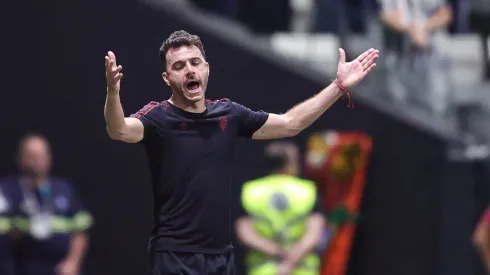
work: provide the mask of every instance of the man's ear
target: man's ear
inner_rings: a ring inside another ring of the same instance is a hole
[[[167,85],[168,86],[170,86],[169,79],[168,81],[168,76],[167,72],[163,72],[162,75],[162,77],[164,81]]]
[[[206,66],[208,73],[208,78],[210,74],[210,67],[208,62],[206,62]]]

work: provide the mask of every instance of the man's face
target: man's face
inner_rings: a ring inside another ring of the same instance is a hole
[[[20,149],[19,156],[19,160],[21,168],[28,176],[37,177],[45,176],[48,174],[51,167],[51,156],[49,147],[47,143],[44,139],[36,137],[31,137],[24,141],[24,142]]]
[[[162,75],[164,80],[171,88],[173,92],[186,99],[192,102],[203,100],[208,81],[209,71],[209,65],[205,60],[201,52],[198,47],[192,45],[190,46],[183,46],[169,49],[166,55],[166,71]]]

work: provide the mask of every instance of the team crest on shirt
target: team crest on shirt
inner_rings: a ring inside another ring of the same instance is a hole
[[[228,124],[228,120],[227,116],[223,116],[225,117],[220,117],[219,120],[219,124],[222,131],[223,131],[227,128]]]
[[[179,125],[180,130],[182,130],[183,131],[188,129],[188,124],[184,122]]]

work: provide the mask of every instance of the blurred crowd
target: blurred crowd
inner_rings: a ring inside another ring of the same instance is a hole
[[[418,110],[431,116],[439,125],[453,125],[469,143],[487,143],[490,139],[490,132],[481,130],[475,121],[484,120],[482,113],[490,114],[488,106],[490,96],[486,91],[490,82],[490,56],[489,52],[490,28],[490,0],[287,0],[272,0],[268,1],[250,0],[188,0],[198,7],[237,21],[259,36],[270,37],[285,34],[280,44],[275,50],[305,60],[320,69],[330,66],[335,66],[336,47],[341,46],[347,50],[347,56],[357,55],[356,48],[379,47],[382,54],[378,70],[380,73],[372,90],[382,90],[382,98],[391,101],[405,111]],[[305,37],[320,37],[305,42]],[[471,131],[480,133],[469,135]]]
[[[490,0],[290,0],[286,1],[282,0],[261,1],[257,0],[189,0],[199,7],[236,20],[241,22],[258,34],[272,34],[278,32],[296,31],[294,24],[295,19],[303,13],[308,13],[308,23],[302,30],[311,33],[330,33],[341,35],[348,33],[366,34],[371,18],[380,19],[384,28],[384,43],[387,50],[394,51],[398,56],[415,50],[417,56],[431,54],[427,53],[433,46],[433,42],[439,33],[446,32],[453,34],[468,33],[475,33],[479,35],[482,46],[482,58],[486,57],[485,69],[482,78],[490,81],[490,66],[487,40],[489,39],[490,27],[486,22],[490,17]]]

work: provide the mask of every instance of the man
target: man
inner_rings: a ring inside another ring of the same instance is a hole
[[[82,263],[88,244],[88,237],[86,232],[91,225],[92,219],[90,215],[83,207],[75,192],[70,185],[61,179],[50,177],[51,159],[51,154],[48,142],[42,135],[32,134],[22,138],[19,144],[18,161],[22,172],[21,176],[6,178],[1,181],[6,196],[10,198],[15,208],[16,216],[14,225],[21,234],[17,248],[18,274],[23,275],[79,275]]]
[[[429,103],[429,107],[437,114],[442,114],[446,111],[448,96],[447,78],[444,74],[444,68],[441,58],[434,47],[434,41],[444,32],[452,21],[453,15],[450,5],[444,0],[380,0],[381,10],[381,20],[385,28],[384,32],[385,44],[388,56],[386,60],[389,72],[398,74],[389,77],[390,88],[395,99],[401,101],[407,100],[413,93],[413,89],[418,89],[415,94],[419,98],[412,98],[423,104]],[[422,83],[422,87],[410,86],[413,82]]]
[[[431,44],[431,39],[434,34],[445,29],[452,21],[453,17],[452,10],[449,4],[444,0],[380,0],[382,10],[381,15],[381,19],[385,26],[391,30],[403,35],[407,35],[411,41],[411,45],[421,49],[427,49]]]
[[[473,242],[477,249],[488,273],[490,273],[490,207],[486,209],[486,210],[482,216],[473,234]]]
[[[299,149],[290,142],[275,142],[266,147],[267,166],[270,173],[268,176],[245,183],[242,189],[242,203],[245,214],[237,220],[236,227],[238,237],[250,250],[246,258],[246,263],[249,275],[284,275],[289,274],[318,275],[320,271],[320,259],[315,250],[319,246],[325,226],[325,222],[318,197],[315,182],[299,178]]]
[[[183,31],[176,31],[166,40],[160,50],[160,56],[164,66],[163,81],[173,90],[170,99],[160,102],[151,102],[133,115],[125,119],[119,96],[122,65],[117,66],[115,54],[111,52],[105,57],[107,89],[105,112],[108,134],[112,139],[132,143],[144,144],[148,155],[154,192],[154,227],[151,234],[149,264],[150,274],[234,274],[234,264],[230,234],[230,200],[231,162],[235,143],[239,137],[258,139],[269,139],[293,136],[311,124],[339,98],[360,81],[375,67],[379,52],[371,48],[352,62],[346,63],[344,50],[340,50],[341,55],[336,80],[316,96],[281,115],[253,111],[239,104],[226,99],[214,101],[206,100],[205,95],[210,70],[200,38]]]

